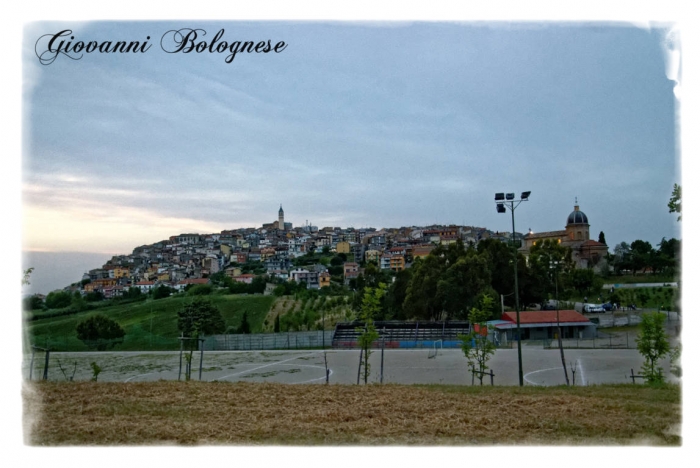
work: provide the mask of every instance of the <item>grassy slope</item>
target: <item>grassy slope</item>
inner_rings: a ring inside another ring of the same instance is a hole
[[[174,296],[163,299],[101,308],[96,311],[89,311],[67,316],[42,319],[28,323],[25,328],[31,338],[31,342],[41,346],[48,344],[52,349],[80,351],[86,350],[85,345],[76,338],[75,329],[78,323],[91,315],[99,313],[114,319],[124,328],[126,335],[124,342],[113,350],[159,350],[178,349],[177,313],[187,301],[191,301],[193,297],[183,296]],[[220,310],[227,326],[238,327],[245,309],[248,313],[248,320],[254,333],[261,330],[263,321],[275,299],[270,296],[212,295],[210,299]]]
[[[509,387],[370,385],[296,385],[240,383],[162,382],[145,383],[41,382],[24,388],[28,443],[36,445],[253,444],[462,445],[522,444],[569,445],[680,445],[681,402],[679,386],[610,385],[583,387]]]

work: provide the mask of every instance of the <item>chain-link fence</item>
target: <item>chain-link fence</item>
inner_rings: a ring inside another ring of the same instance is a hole
[[[204,350],[257,350],[290,349],[331,348],[334,330],[328,331],[315,331],[259,334],[239,334],[213,335],[205,337],[204,346]]]

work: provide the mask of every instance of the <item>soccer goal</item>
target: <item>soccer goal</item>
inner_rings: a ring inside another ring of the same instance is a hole
[[[429,353],[428,358],[430,359],[434,358],[438,355],[438,351],[443,349],[443,342],[442,340],[438,340],[434,342],[432,346],[429,350]]]

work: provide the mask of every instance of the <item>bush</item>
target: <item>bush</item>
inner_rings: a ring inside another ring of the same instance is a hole
[[[48,294],[45,301],[46,307],[50,309],[55,309],[68,307],[71,303],[72,297],[68,292],[60,291],[53,291]]]
[[[187,291],[188,295],[197,296],[208,295],[212,294],[213,290],[213,286],[210,284],[197,284],[199,285],[194,285],[188,288]]]
[[[162,285],[159,286],[153,290],[153,298],[157,300],[158,299],[166,298],[170,296],[173,291],[172,288]]]
[[[23,301],[23,310],[28,311],[42,309],[44,305],[43,301],[37,296],[33,294],[33,296],[26,297]]]
[[[102,351],[117,344],[122,342],[125,333],[121,326],[115,321],[101,314],[97,314],[79,323],[76,327],[77,337],[82,341],[90,348],[96,349]]]

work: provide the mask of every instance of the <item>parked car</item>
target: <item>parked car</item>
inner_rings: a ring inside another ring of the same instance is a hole
[[[612,311],[613,309],[613,305],[610,303],[604,303],[603,305],[602,303],[602,308],[606,311]]]
[[[546,304],[542,304],[541,309],[542,310],[556,310],[556,306],[548,303],[544,303]]]
[[[605,310],[602,305],[590,304],[584,304],[583,308],[583,312],[586,313],[603,313],[606,311]]]

